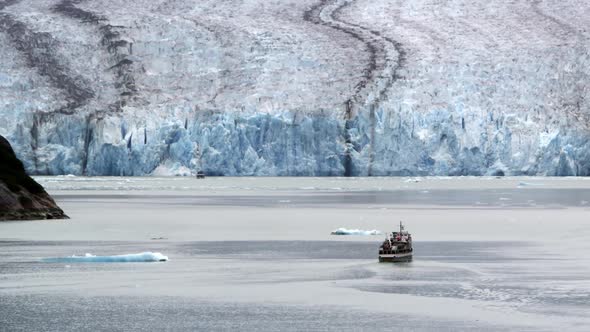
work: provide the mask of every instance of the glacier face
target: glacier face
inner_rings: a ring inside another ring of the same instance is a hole
[[[120,175],[189,175],[202,168],[209,175],[517,175],[590,175],[590,112],[589,108],[590,62],[588,33],[590,5],[582,0],[478,3],[462,0],[439,1],[359,0],[207,1],[153,0],[126,1],[41,0],[0,0],[0,134],[8,137],[30,174]]]

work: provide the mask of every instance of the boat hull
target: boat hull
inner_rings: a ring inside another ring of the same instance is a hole
[[[379,257],[379,262],[390,262],[394,263],[401,262],[408,262],[412,261],[412,253],[405,253],[401,254],[380,254]]]

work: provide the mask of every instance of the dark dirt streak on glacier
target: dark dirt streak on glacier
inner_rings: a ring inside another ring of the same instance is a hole
[[[120,93],[119,99],[108,106],[108,112],[121,112],[123,107],[136,95],[138,91],[136,87],[135,80],[132,71],[133,61],[127,58],[128,54],[120,52],[120,48],[127,48],[130,47],[129,43],[123,39],[119,39],[120,34],[116,29],[125,27],[108,24],[107,19],[97,14],[75,7],[83,0],[64,0],[52,7],[52,10],[64,16],[78,20],[82,23],[95,25],[100,33],[101,37],[101,44],[112,57],[114,65],[111,66],[106,70],[115,72],[116,81],[114,86]],[[104,115],[104,111],[97,111],[89,114],[86,118],[86,127],[84,141],[83,156],[81,164],[83,174],[87,174],[88,155],[88,151],[92,137],[92,132],[91,125],[93,121],[101,120]],[[128,52],[131,54],[131,48]]]
[[[387,67],[392,67],[392,76],[381,75],[381,79],[385,81],[385,86],[379,90],[378,96],[369,106],[371,126],[369,159],[368,176],[372,176],[372,166],[374,159],[374,155],[373,148],[375,143],[376,129],[376,116],[375,111],[386,96],[387,91],[392,87],[395,82],[402,78],[399,72],[406,62],[406,52],[402,47],[401,43],[383,35],[378,31],[369,29],[357,24],[346,22],[349,25],[371,34],[375,39],[368,38],[365,42],[372,43],[372,50],[378,51],[375,55],[379,54],[382,58],[382,62],[380,66],[375,66],[372,72],[374,85],[377,85],[380,77],[376,73],[378,70],[384,72]],[[342,10],[351,5],[354,1],[350,1],[341,6],[334,11],[334,15],[339,22],[345,22],[338,17]],[[396,51],[397,55],[396,59],[389,58],[387,53],[388,45]]]
[[[352,175],[352,159],[351,155],[352,141],[350,134],[350,130],[353,124],[351,118],[354,95],[345,102],[346,107],[345,118],[345,126],[343,134],[345,146],[343,165],[344,169],[344,176],[348,177]],[[322,20],[320,16],[323,10],[331,0],[322,0],[303,13],[303,20],[318,25],[322,25],[345,33],[361,41],[360,37],[353,32],[347,31],[338,26]],[[356,90],[360,83],[355,88],[355,95],[358,94]],[[367,75],[364,73],[364,79],[360,82],[364,81]]]
[[[126,105],[129,99],[133,97],[138,92],[132,72],[133,61],[127,58],[128,54],[120,52],[120,48],[129,48],[129,43],[123,39],[119,39],[120,33],[115,29],[124,27],[103,23],[108,21],[107,19],[94,13],[76,7],[76,5],[84,1],[80,0],[64,0],[52,7],[53,11],[70,18],[77,19],[84,23],[92,24],[97,26],[102,38],[101,41],[102,46],[106,48],[108,53],[112,56],[114,64],[107,69],[115,71],[116,81],[116,87],[120,94],[120,99],[109,106],[109,111],[120,112],[122,107]]]
[[[575,36],[580,41],[586,41],[588,37],[574,26],[552,15],[543,11],[539,6],[543,0],[534,0],[531,4],[531,8],[536,15],[552,23],[557,26],[563,31],[565,31],[568,35]],[[586,112],[583,111],[583,100],[585,99],[584,92],[579,91],[575,101],[563,102],[561,106],[567,114],[568,113],[574,117],[577,122],[589,124],[590,122],[590,115]],[[563,38],[564,37],[553,32],[554,35],[559,38]],[[578,45],[584,47],[582,43],[579,41]]]
[[[56,110],[44,112],[33,112],[33,124],[30,131],[31,139],[31,146],[35,168],[39,173],[37,153],[40,125],[55,114],[64,114],[69,115],[74,114],[77,109],[87,104],[89,100],[96,96],[88,83],[81,76],[73,74],[66,65],[61,63],[53,50],[57,48],[57,43],[51,34],[32,31],[26,25],[7,13],[0,13],[0,32],[8,36],[16,50],[23,54],[29,68],[34,68],[42,77],[47,77],[51,85],[63,92],[67,101],[66,105]],[[20,2],[20,0],[9,0],[0,3],[0,10]]]
[[[353,108],[358,104],[363,102],[364,100],[361,95],[364,89],[374,76],[373,72],[377,69],[376,50],[373,44],[354,30],[346,27],[347,23],[334,18],[334,14],[340,7],[333,10],[328,15],[333,21],[344,25],[344,27],[329,21],[326,21],[321,18],[321,14],[330,3],[337,2],[332,0],[322,0],[304,13],[303,20],[319,25],[323,25],[346,34],[364,43],[369,55],[369,60],[368,65],[362,70],[362,78],[355,86],[354,93],[346,102],[347,105],[345,117],[347,119],[353,119]]]
[[[364,43],[369,53],[369,61],[367,66],[363,71],[363,78],[355,87],[354,95],[346,101],[346,111],[345,140],[346,148],[344,165],[345,169],[345,176],[352,176],[352,167],[351,150],[353,146],[349,131],[352,127],[352,120],[355,108],[359,109],[359,105],[367,102],[367,97],[370,92],[371,86],[378,87],[380,82],[384,80],[385,84],[383,88],[379,89],[377,97],[369,103],[369,116],[371,124],[368,176],[372,176],[372,166],[374,159],[373,147],[375,143],[376,129],[376,109],[384,99],[387,92],[400,77],[399,72],[406,60],[406,53],[403,49],[401,43],[382,35],[380,32],[366,28],[360,25],[344,21],[339,17],[342,10],[350,6],[355,0],[343,2],[328,14],[331,20],[340,24],[334,24],[321,18],[321,14],[330,3],[336,3],[336,1],[323,0],[304,13],[304,20],[312,23],[326,26],[345,33]],[[395,49],[398,58],[393,59],[388,56],[387,49]],[[389,66],[391,70],[391,76],[385,73]],[[380,76],[378,72],[384,73]]]
[[[543,11],[539,6],[542,0],[535,0],[531,2],[531,7],[534,13],[546,20],[547,20],[560,27],[561,29],[569,34],[574,35],[581,39],[586,39],[586,36],[573,26]],[[561,37],[560,35],[556,37]]]
[[[23,54],[29,67],[36,69],[40,75],[48,78],[51,84],[65,93],[67,101],[67,105],[55,111],[56,113],[69,114],[73,114],[76,109],[86,104],[90,99],[94,97],[94,93],[82,77],[71,75],[69,69],[58,60],[58,56],[53,51],[56,47],[57,42],[49,33],[35,32],[31,30],[23,23],[17,20],[9,14],[5,13],[0,13],[0,32],[7,34],[16,49]]]

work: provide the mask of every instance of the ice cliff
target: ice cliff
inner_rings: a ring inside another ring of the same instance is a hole
[[[522,175],[590,175],[590,94],[590,3],[581,0],[476,2],[463,0],[436,1],[430,0],[300,0],[266,1],[173,0],[101,1],[67,0],[0,0],[0,134],[9,138],[28,172],[36,174],[136,175],[194,174],[199,168],[211,175]]]

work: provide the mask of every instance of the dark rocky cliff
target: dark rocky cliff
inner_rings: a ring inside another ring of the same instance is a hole
[[[21,162],[16,156],[10,144],[4,137],[0,136],[0,221],[5,220],[24,220],[47,219],[63,219],[68,218],[42,186],[26,174],[25,170]]]

